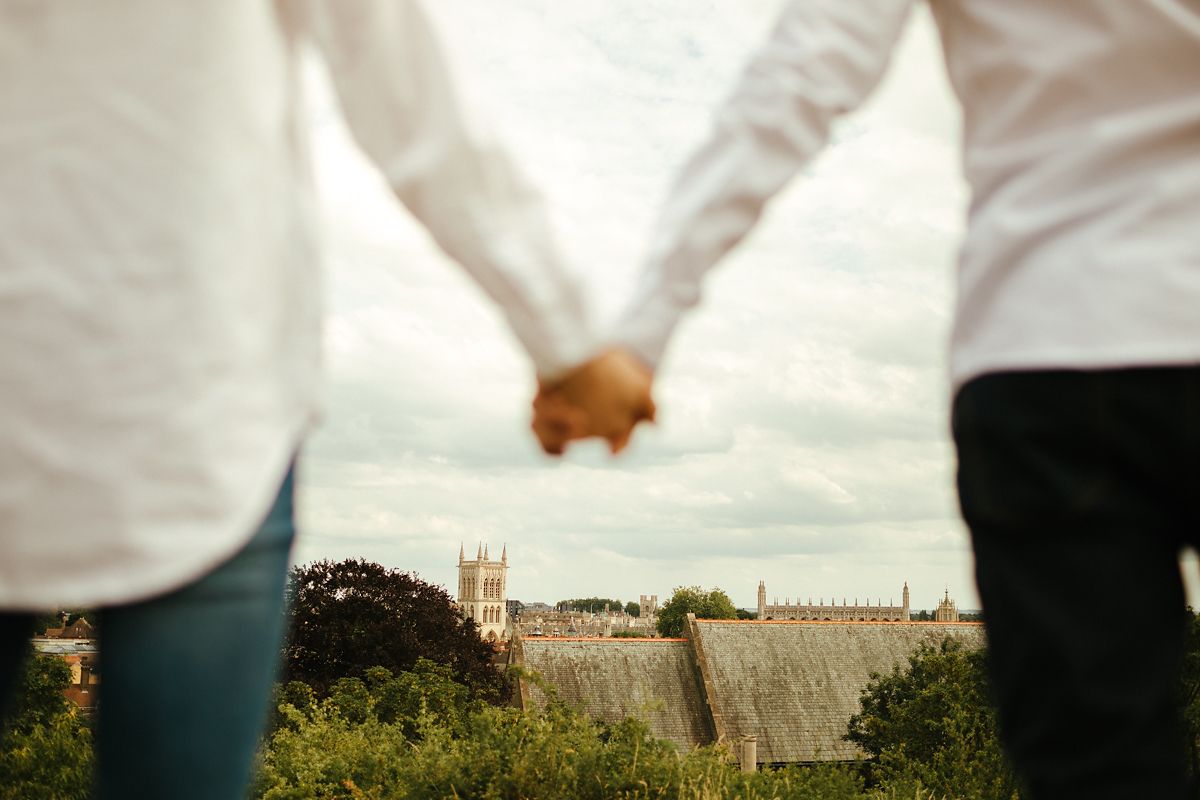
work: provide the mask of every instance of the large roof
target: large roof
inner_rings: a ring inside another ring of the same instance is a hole
[[[645,720],[654,736],[672,741],[686,749],[714,741],[688,641],[682,639],[562,638],[526,638],[514,645],[514,660],[528,670],[535,671],[557,689],[558,696],[569,704],[581,708],[591,717],[613,724],[630,715]],[[546,696],[531,682],[521,681],[521,706],[545,707]]]
[[[873,673],[885,673],[904,661],[923,642],[935,645],[946,638],[958,639],[970,648],[984,645],[983,626],[977,623],[740,621],[688,619],[687,639],[579,639],[541,638],[517,639],[512,659],[556,687],[560,698],[601,720],[613,723],[629,715],[646,719],[654,735],[673,741],[686,748],[715,741],[733,742],[745,735],[757,736],[758,762],[775,763],[857,759],[863,756],[854,744],[843,740],[850,717],[859,710],[859,697]],[[547,699],[536,686],[523,679],[520,694],[523,707],[544,706]]]
[[[983,626],[974,623],[737,621],[693,620],[689,625],[717,736],[728,741],[755,734],[759,762],[770,763],[857,759],[863,756],[855,745],[843,739],[850,717],[859,711],[859,699],[873,672],[884,673],[907,660],[922,642],[936,645],[947,637],[962,640],[969,648],[983,645]]]

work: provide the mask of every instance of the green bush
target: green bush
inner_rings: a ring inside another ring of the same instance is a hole
[[[23,677],[16,691],[17,704],[8,719],[0,745],[0,800],[83,800],[89,796],[93,763],[91,731],[76,708],[63,694],[70,681],[70,668],[61,658],[50,656],[36,656],[28,659]]]
[[[909,658],[907,668],[895,667],[890,675],[874,675],[862,695],[860,712],[851,719],[846,738],[862,747],[876,761],[876,777],[883,788],[893,787],[906,796],[918,789],[963,800],[1011,800],[1018,797],[1017,783],[1002,752],[997,735],[995,715],[989,697],[985,650],[966,650],[959,643],[948,640],[936,647],[924,645]]]

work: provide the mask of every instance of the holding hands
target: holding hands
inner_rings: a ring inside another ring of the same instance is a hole
[[[619,453],[627,444],[635,426],[643,420],[653,422],[655,414],[655,405],[651,396],[652,372],[642,361],[624,350],[615,349],[606,351],[577,367],[561,378],[551,381],[539,381],[539,390],[533,402],[534,414],[532,428],[545,452],[560,456],[569,441],[599,436],[608,442],[613,454]]]

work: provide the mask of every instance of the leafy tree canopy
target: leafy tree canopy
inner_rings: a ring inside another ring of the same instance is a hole
[[[464,619],[444,589],[425,582],[411,574],[357,558],[336,563],[323,561],[292,568],[287,591],[291,615],[291,635],[284,654],[286,681],[299,681],[311,685],[319,696],[326,696],[340,678],[363,678],[370,667],[379,666],[395,672],[410,670],[420,658],[448,666],[460,682],[469,687],[473,696],[497,700],[507,692],[503,676],[491,665],[492,647],[481,640],[477,623]]]
[[[4,734],[0,739],[0,800],[84,800],[89,796],[93,761],[90,731],[73,704],[63,694],[70,681],[70,668],[61,658],[50,656],[36,656],[27,660],[25,671],[14,692],[15,704],[7,718]]]
[[[687,613],[692,613],[699,619],[737,619],[737,610],[729,596],[722,589],[714,588],[706,592],[698,586],[676,587],[672,595],[659,610],[657,621],[657,630],[662,637],[679,637],[684,630]]]
[[[879,763],[883,781],[893,786],[923,788],[935,796],[995,798],[1017,798],[1017,784],[998,742],[994,709],[990,704],[985,651],[964,649],[961,644],[947,639],[939,646],[924,645],[909,658],[907,668],[895,667],[890,675],[874,675],[861,696],[861,711],[852,718],[845,738],[859,745]]]
[[[633,617],[640,617],[640,603],[631,601],[626,603],[624,609],[626,614]]]

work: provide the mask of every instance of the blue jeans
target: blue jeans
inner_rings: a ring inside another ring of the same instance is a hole
[[[96,796],[104,800],[124,798],[187,800],[231,800],[244,797],[258,740],[266,719],[268,699],[277,670],[285,623],[283,596],[291,545],[294,537],[293,478],[290,470],[267,518],[245,548],[213,572],[176,591],[138,603],[104,608],[99,611],[101,684],[98,716]],[[0,613],[0,700],[8,695],[28,648],[32,614]]]

